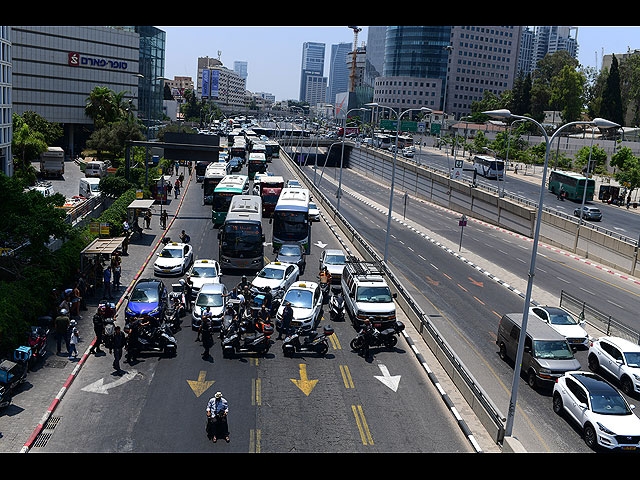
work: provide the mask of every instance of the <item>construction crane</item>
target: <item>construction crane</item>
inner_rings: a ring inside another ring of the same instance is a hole
[[[350,75],[350,83],[349,92],[353,92],[355,89],[356,64],[357,47],[357,43],[358,33],[363,30],[356,26],[349,26],[348,28],[352,29],[354,33],[353,49],[352,56],[352,65]]]

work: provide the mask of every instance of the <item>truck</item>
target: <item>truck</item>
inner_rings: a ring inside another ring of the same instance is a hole
[[[47,151],[43,152],[40,157],[40,171],[43,176],[57,176],[62,177],[64,174],[64,150],[59,147],[48,147]]]

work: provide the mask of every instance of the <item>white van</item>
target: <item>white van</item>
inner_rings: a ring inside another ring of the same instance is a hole
[[[107,171],[107,167],[105,162],[99,161],[91,161],[87,162],[85,170],[85,177],[96,177],[100,178],[106,175]]]
[[[100,178],[81,178],[79,185],[79,196],[86,198],[90,198],[94,196],[99,196],[101,192],[100,191],[99,186]]]

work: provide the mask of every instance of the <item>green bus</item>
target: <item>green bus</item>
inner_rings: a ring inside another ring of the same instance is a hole
[[[234,195],[247,194],[249,191],[249,178],[245,175],[226,175],[217,185],[213,193],[212,214],[212,223],[217,226],[223,224],[227,215],[231,201]]]
[[[584,175],[572,172],[565,172],[556,170],[551,172],[549,178],[548,189],[557,196],[562,188],[566,194],[566,198],[576,201],[582,201],[584,193],[585,183],[586,181],[586,201],[593,200],[595,189],[595,179],[587,179]]]
[[[249,179],[253,180],[256,173],[266,173],[267,170],[266,157],[264,153],[252,152],[249,154],[248,165],[248,173]]]

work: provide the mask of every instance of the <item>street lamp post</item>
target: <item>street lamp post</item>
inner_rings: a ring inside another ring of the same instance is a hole
[[[601,118],[597,118],[591,121],[577,121],[568,123],[558,128],[550,138],[542,126],[536,121],[531,118],[512,114],[508,109],[481,112],[495,118],[510,119],[521,119],[530,121],[538,126],[544,135],[546,144],[545,157],[537,211],[534,238],[523,311],[522,322],[519,336],[518,345],[514,367],[514,372],[511,393],[505,430],[505,436],[511,436],[512,432],[516,405],[520,374],[528,316],[529,307],[535,271],[535,266],[542,213],[544,191],[551,143],[560,132],[569,127],[582,124],[592,125],[602,128],[620,127],[615,123]]]
[[[426,107],[422,107],[418,109],[409,109],[399,114],[393,108],[377,104],[377,102],[365,104],[367,106],[387,108],[395,114],[397,118],[397,126],[393,161],[389,203],[388,213],[386,234],[384,250],[384,255],[383,259],[386,264],[388,256],[388,248],[391,224],[392,208],[394,190],[394,186],[396,165],[399,133],[400,131],[401,117],[408,112],[413,111],[420,111],[431,114],[432,110]]]

